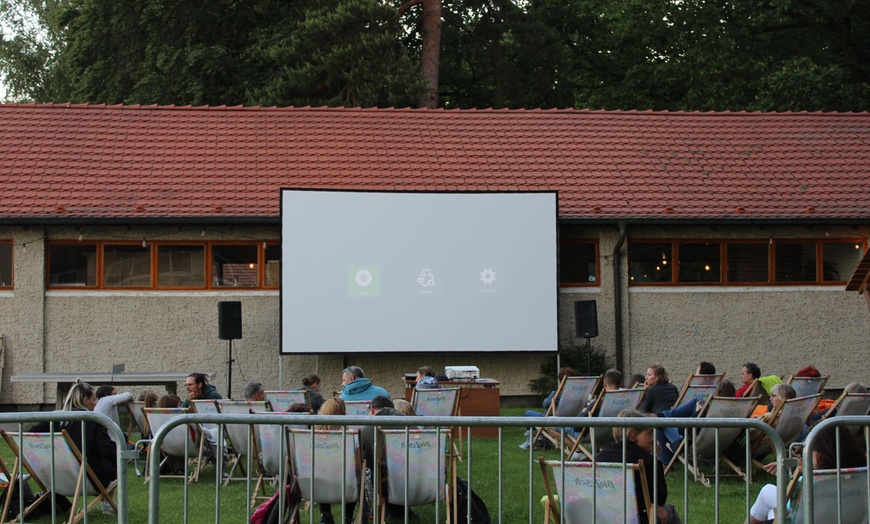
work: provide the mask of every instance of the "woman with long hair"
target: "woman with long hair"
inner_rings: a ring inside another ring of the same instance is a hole
[[[668,374],[664,367],[658,364],[654,364],[648,367],[644,384],[645,392],[642,411],[646,413],[651,413],[658,416],[664,411],[670,409],[678,399],[679,395],[679,390],[670,382]]]
[[[88,465],[103,485],[106,486],[117,479],[117,462],[116,445],[109,436],[107,428],[98,422],[87,421],[83,424],[77,421],[60,421],[55,424],[54,431],[66,430],[72,440],[79,449],[86,452]],[[63,411],[93,411],[96,403],[95,389],[86,382],[77,381],[70,390],[63,404]],[[50,431],[50,422],[41,422],[30,429],[31,432],[45,433]],[[107,501],[103,501],[102,508],[104,513],[114,514],[114,509]]]

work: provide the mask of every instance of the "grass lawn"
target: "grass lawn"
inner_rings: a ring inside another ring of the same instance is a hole
[[[504,428],[500,447],[498,438],[475,438],[469,443],[463,438],[465,461],[458,465],[458,476],[471,480],[473,489],[486,503],[494,522],[509,524],[530,522],[539,523],[543,521],[543,510],[538,502],[545,493],[537,460],[539,456],[555,460],[559,458],[558,450],[528,452],[517,447],[524,439],[522,428]],[[220,494],[220,523],[245,523],[247,492],[246,482],[234,482],[228,487],[215,488],[215,467],[206,466],[199,482],[189,486],[189,522],[215,522],[216,492]],[[679,468],[668,476],[669,502],[675,505],[683,521],[706,523],[717,521],[716,487],[705,488],[690,477],[684,486],[683,470]],[[718,491],[718,522],[741,523],[746,515],[746,487],[740,479],[722,478]],[[163,479],[160,485],[160,522],[171,523],[183,522],[185,483],[177,479]],[[146,523],[148,513],[148,489],[130,463],[128,474],[129,484],[129,523]],[[763,484],[775,481],[772,476],[757,472],[749,494],[751,503]],[[420,522],[435,522],[434,506],[415,508],[421,518]],[[103,516],[98,508],[89,514],[89,522],[100,523],[115,522],[114,518]],[[525,408],[502,409],[504,416],[521,416]],[[13,463],[5,444],[0,452],[10,467]],[[688,486],[688,515],[683,497]],[[308,512],[303,512],[302,523],[309,522]],[[47,516],[34,522],[51,522]],[[314,522],[319,522],[319,515],[315,509]],[[337,504],[333,509],[337,518],[339,510]],[[440,521],[446,520],[443,508]],[[531,497],[529,490],[530,480],[532,484]],[[501,512],[499,516],[499,500],[501,500]]]

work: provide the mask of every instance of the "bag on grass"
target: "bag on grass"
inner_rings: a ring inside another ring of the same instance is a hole
[[[491,519],[485,504],[479,496],[474,491],[469,488],[468,483],[463,479],[457,476],[456,480],[457,506],[457,524],[464,524],[469,522],[473,524],[491,524]],[[468,519],[468,508],[469,498],[471,502],[470,522]]]
[[[293,508],[297,508],[301,500],[301,492],[295,480],[290,485],[286,485],[284,505],[284,516],[280,514],[280,507],[278,498],[280,493],[280,489],[268,500],[257,507],[251,516],[250,524],[299,524],[298,512],[294,512]]]

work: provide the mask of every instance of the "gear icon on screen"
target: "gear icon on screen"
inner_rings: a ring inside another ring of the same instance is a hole
[[[496,279],[496,273],[490,268],[485,268],[480,274],[480,279],[483,283],[487,285],[491,285]]]

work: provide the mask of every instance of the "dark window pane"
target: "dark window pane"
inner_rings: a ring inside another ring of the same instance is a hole
[[[13,245],[10,243],[0,243],[0,287],[13,287],[13,261],[12,257],[13,253]]]
[[[565,240],[560,242],[559,263],[560,281],[563,283],[572,283],[576,284],[597,282],[596,267],[596,246],[594,242],[584,241]]]
[[[816,242],[779,242],[775,244],[776,268],[776,282],[816,282]]]
[[[629,263],[630,279],[632,283],[655,282],[672,282],[672,269],[673,265],[671,243],[635,243],[629,245]]]
[[[769,282],[769,255],[768,242],[763,243],[749,243],[745,244],[733,243],[728,243],[727,247],[728,269],[728,282],[764,283]]]
[[[49,246],[49,266],[50,270],[49,279],[50,284],[55,285],[78,286],[96,286],[97,248],[95,244],[57,244]]]
[[[151,287],[151,248],[138,245],[110,245],[104,245],[104,286],[111,287]]]
[[[212,245],[212,287],[259,287],[258,274],[259,270],[258,263],[258,245]]]
[[[204,247],[199,245],[187,246],[164,245],[158,248],[158,287],[205,287],[205,268]]]
[[[679,245],[679,282],[719,282],[721,278],[720,243],[684,243]]]
[[[864,252],[862,243],[858,242],[825,242],[823,245],[823,280],[826,282],[844,282],[848,281],[854,271]]]
[[[279,245],[267,245],[265,252],[266,267],[265,276],[265,286],[270,287],[279,287],[280,283],[280,271],[281,249]]]

